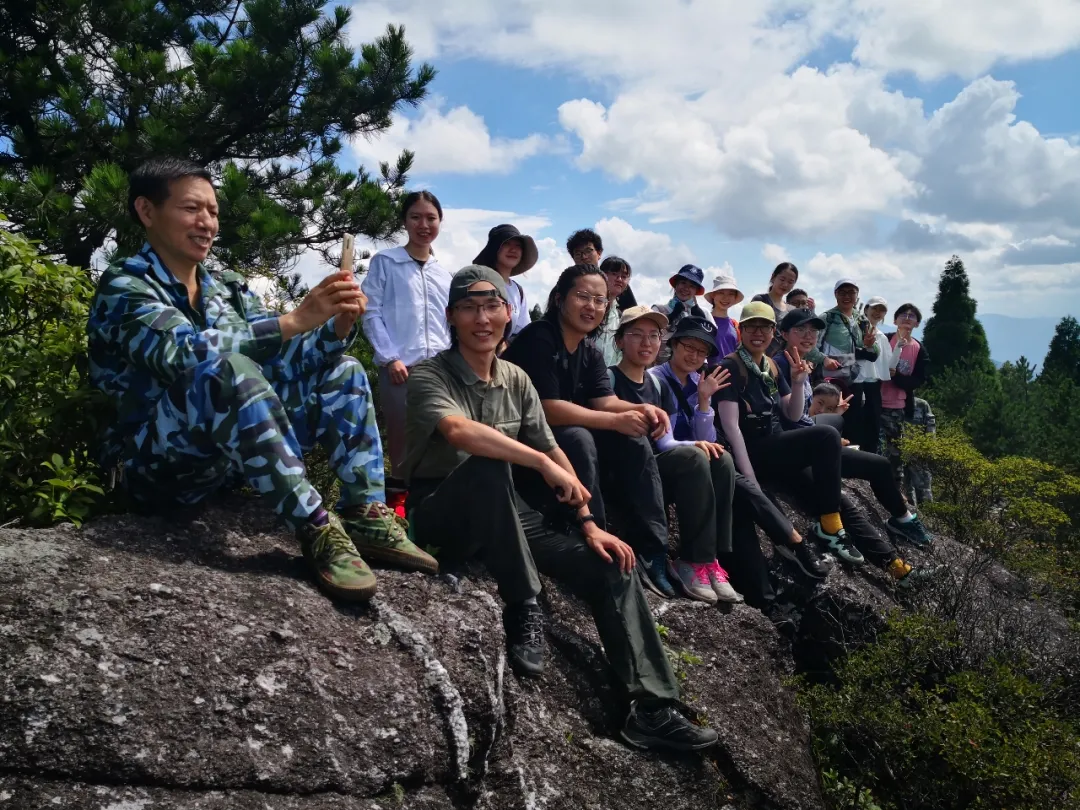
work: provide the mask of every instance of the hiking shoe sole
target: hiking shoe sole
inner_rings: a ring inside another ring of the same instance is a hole
[[[427,558],[390,548],[374,546],[363,546],[355,544],[359,553],[367,560],[385,563],[409,571],[416,571],[436,576],[439,572],[439,562],[433,558]]]
[[[653,737],[637,733],[623,728],[620,732],[620,737],[628,744],[636,748],[644,750],[656,750],[661,749],[679,751],[693,751],[702,750],[712,747],[717,743],[718,737],[713,731],[714,737],[695,743],[675,743],[663,738]]]
[[[888,533],[896,539],[912,547],[921,550],[929,549],[933,542],[916,540],[908,534],[887,521],[886,520],[885,526]]]

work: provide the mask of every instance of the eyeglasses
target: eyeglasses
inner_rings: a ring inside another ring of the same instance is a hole
[[[811,336],[815,336],[819,333],[819,329],[809,326],[796,326],[791,331],[796,335],[802,337]]]
[[[681,341],[677,344],[685,354],[692,356],[707,356],[710,350],[707,348],[703,348],[690,345],[684,341]]]
[[[624,334],[624,338],[632,339],[639,342],[646,343],[659,343],[661,338],[660,333],[655,331],[648,333],[644,333],[637,331],[629,331]]]
[[[500,313],[505,311],[506,304],[500,301],[492,300],[482,304],[470,303],[463,303],[456,306],[455,311],[467,317],[476,318],[481,310],[487,316],[492,317]]]
[[[574,259],[579,261],[587,259],[590,257],[598,256],[599,254],[595,247],[591,245],[587,247],[579,248],[571,254]]]
[[[769,333],[774,331],[774,326],[771,324],[765,323],[767,324],[744,324],[740,325],[740,332]]]
[[[579,290],[572,294],[584,305],[591,302],[598,308],[606,307],[610,300],[606,296],[600,295],[595,296],[583,291]]]
[[[911,321],[917,321],[917,318],[914,313],[909,312],[905,312],[895,316],[895,320],[900,321],[900,320]]]

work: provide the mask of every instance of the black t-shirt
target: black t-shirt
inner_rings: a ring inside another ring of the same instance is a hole
[[[559,326],[545,319],[531,323],[520,332],[502,356],[504,360],[520,366],[530,378],[541,400],[554,399],[567,401],[587,407],[589,400],[613,395],[602,354],[589,340],[582,341],[573,353],[567,352]]]
[[[781,432],[782,428],[780,417],[782,410],[782,398],[791,393],[790,385],[782,373],[776,375],[777,393],[771,397],[763,381],[749,369],[744,369],[736,356],[730,355],[719,362],[729,371],[731,384],[717,392],[714,400],[740,403],[740,427],[746,440],[754,439]]]
[[[637,383],[631,380],[616,366],[612,366],[609,370],[613,378],[615,395],[622,400],[636,404],[648,404],[661,408],[670,414],[675,412],[677,406],[674,400],[674,396],[669,388],[662,384],[646,371],[643,383]]]

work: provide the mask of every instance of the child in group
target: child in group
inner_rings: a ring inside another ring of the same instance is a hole
[[[592,342],[609,307],[606,278],[595,264],[579,264],[564,270],[550,296],[544,317],[526,327],[508,347],[503,358],[523,368],[532,381],[557,441],[591,495],[590,510],[601,528],[607,527],[605,502],[609,496],[620,503],[627,518],[628,537],[642,563],[647,585],[666,597],[675,595],[667,574],[668,531],[665,505],[651,442],[667,433],[669,422],[667,412],[648,403],[630,403],[615,397],[601,353]],[[549,491],[539,481],[531,489],[544,494]]]
[[[886,299],[879,296],[873,296],[862,310],[873,331],[879,355],[873,360],[864,359],[859,361],[861,381],[855,384],[856,392],[855,400],[859,398],[859,390],[862,395],[862,426],[856,430],[854,440],[865,452],[880,453],[881,413],[882,409],[881,394],[882,383],[890,379],[889,365],[891,350],[887,336],[879,329],[888,310]]]
[[[450,339],[445,313],[452,274],[440,265],[431,247],[439,233],[443,214],[439,200],[429,191],[417,191],[406,195],[402,207],[402,219],[408,238],[406,245],[380,251],[372,257],[361,286],[368,302],[363,319],[363,329],[374,350],[374,361],[379,367],[379,391],[388,452],[397,489],[401,490],[401,467],[406,453],[405,434],[406,381],[411,367],[449,347]]]
[[[473,260],[474,265],[486,266],[497,271],[506,282],[512,313],[512,323],[510,338],[520,332],[531,320],[523,288],[511,278],[526,272],[534,266],[538,258],[538,251],[534,240],[531,236],[522,234],[515,226],[508,224],[496,225],[489,231],[487,243],[482,251]]]
[[[727,274],[721,274],[714,277],[712,288],[703,296],[712,307],[712,318],[716,328],[716,336],[715,341],[719,356],[723,357],[737,350],[739,343],[739,333],[737,321],[728,315],[729,308],[742,302],[744,297],[734,277]]]
[[[819,348],[825,357],[835,360],[839,365],[835,368],[826,368],[824,378],[839,387],[844,393],[854,395],[844,416],[844,436],[853,442],[860,442],[863,423],[863,391],[858,385],[862,380],[860,360],[876,361],[879,353],[874,329],[866,318],[856,310],[860,287],[854,279],[845,277],[838,280],[833,287],[837,305],[823,314],[825,327],[819,336]]]
[[[732,519],[731,504],[736,472],[730,456],[714,441],[676,440],[670,427],[668,431],[653,443],[665,503],[674,503],[679,525],[680,546],[677,560],[668,560],[669,575],[689,597],[714,604],[719,600],[730,603],[744,601],[729,583],[727,573],[718,562],[717,555],[730,553],[732,545]],[[667,326],[667,317],[642,305],[624,312],[614,338],[623,359],[607,371],[616,396],[628,402],[649,404],[665,409],[669,415],[676,412],[675,396],[646,370],[655,362],[662,330]],[[712,393],[727,384],[716,372],[702,383],[706,406]],[[715,355],[711,334],[699,329],[691,334],[699,347]],[[681,327],[698,319],[687,318],[680,322],[679,335],[691,335]],[[712,422],[712,409],[708,408],[702,419]]]
[[[698,317],[713,324],[712,315],[698,304],[697,297],[705,293],[703,282],[703,271],[695,265],[687,264],[669,279],[674,295],[667,304],[653,306],[653,310],[666,315],[669,321],[669,326],[664,336],[664,340],[658,355],[658,362],[666,362],[670,357],[670,348],[668,344],[668,337],[684,317]]]
[[[906,303],[898,307],[893,317],[897,331],[887,336],[891,350],[890,363],[890,379],[882,384],[882,415],[881,422],[884,451],[892,466],[893,473],[900,488],[904,489],[904,472],[899,445],[904,422],[913,419],[915,403],[914,393],[926,380],[930,359],[924,346],[911,335],[921,322],[921,312],[914,304]]]

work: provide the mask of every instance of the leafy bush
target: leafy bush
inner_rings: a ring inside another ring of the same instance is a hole
[[[814,755],[825,776],[826,796],[833,808],[917,808],[949,810],[962,807],[1007,808],[1014,810],[1080,807],[1080,732],[1071,722],[1058,716],[1047,692],[1006,663],[992,661],[974,670],[964,658],[954,626],[917,614],[892,620],[878,642],[853,653],[837,665],[835,684],[802,684],[799,700],[811,719]]]
[[[89,444],[96,432],[93,421],[98,396],[86,385],[86,321],[93,285],[84,270],[55,262],[39,254],[35,245],[19,235],[0,228],[0,523],[20,518],[36,524],[66,519],[79,524],[88,515],[101,492]]]

